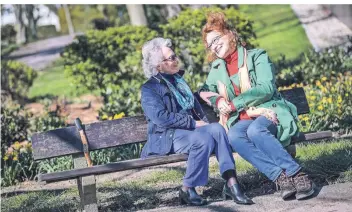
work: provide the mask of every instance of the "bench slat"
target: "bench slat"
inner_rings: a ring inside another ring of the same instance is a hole
[[[158,165],[171,163],[175,162],[186,161],[188,156],[184,154],[175,154],[173,155],[165,156],[161,156],[145,159],[146,160],[139,159],[117,162],[103,165],[99,165],[91,167],[84,168],[58,172],[38,175],[40,181],[52,182],[71,179],[81,176],[93,175],[97,175],[127,170]],[[313,133],[301,133],[299,137],[292,143],[296,143],[305,141],[309,141],[318,139],[331,138],[332,136],[331,131],[323,131],[325,132]]]
[[[95,175],[108,173],[122,171],[126,170],[146,167],[165,164],[183,161],[187,161],[188,155],[184,154],[174,154],[176,155],[163,156],[155,157],[142,160],[143,159],[137,159],[125,161],[111,163],[107,164],[94,166],[85,168],[77,169],[66,171],[57,172],[39,175],[39,181],[43,181],[50,182],[72,179],[82,176]]]
[[[146,141],[147,137],[146,121],[144,116],[136,116],[115,120],[103,121],[85,125],[85,131],[89,145],[89,150],[94,150],[126,144]],[[77,128],[73,126],[48,131],[41,133],[37,133],[32,136],[33,156],[35,160],[43,159],[72,154],[82,152],[82,145]]]
[[[333,137],[333,133],[330,131],[320,131],[322,132],[305,133],[300,133],[298,137],[297,138],[293,138],[292,143],[304,142],[305,141],[310,141],[322,139],[326,139],[331,138]]]

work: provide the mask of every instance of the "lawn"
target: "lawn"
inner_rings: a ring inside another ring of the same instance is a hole
[[[28,94],[29,98],[31,98],[48,95],[61,96],[74,96],[74,88],[70,83],[68,79],[64,77],[64,66],[62,65],[59,65],[48,68],[46,71],[40,72],[38,72],[38,77],[34,80],[33,85],[30,89]]]
[[[31,98],[41,97],[48,96],[57,96],[62,97],[64,96],[68,98],[73,97],[77,97],[78,94],[76,88],[70,83],[69,79],[65,77],[64,72],[64,67],[63,62],[60,58],[59,60],[55,62],[49,67],[44,71],[38,72],[38,77],[34,80],[33,84],[29,90],[28,97]],[[97,91],[93,94],[98,94]],[[85,92],[89,94],[89,91]]]
[[[312,47],[301,24],[289,5],[240,5],[239,7],[240,11],[248,15],[254,22],[254,30],[256,33],[259,45],[258,47],[266,50],[273,61],[275,61],[279,58],[280,54],[284,54],[288,60],[296,59],[302,52],[305,52]]]
[[[177,191],[180,185],[185,170],[181,167],[169,168],[164,171],[155,171],[148,174],[137,179],[126,180],[122,182],[116,181],[108,181],[102,184],[97,185],[97,194],[99,210],[104,211],[122,211],[155,208],[168,205],[178,205],[177,196]],[[305,144],[297,146],[297,160],[305,169],[319,186],[340,182],[352,182],[352,139],[338,140],[322,142],[314,144]],[[79,196],[76,188],[63,190],[62,189],[51,191],[34,191],[2,195],[1,211],[76,211],[78,207]],[[254,196],[258,195],[254,191],[265,186],[275,188],[274,184],[269,181],[248,163],[241,158],[236,158],[236,168],[239,176],[239,180],[249,196]],[[217,163],[210,166],[210,182],[199,190],[212,201],[220,199],[221,191],[224,182],[220,176]]]

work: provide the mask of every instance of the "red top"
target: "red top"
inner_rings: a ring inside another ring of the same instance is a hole
[[[227,71],[229,76],[233,76],[233,75],[238,73],[238,53],[236,50],[235,52],[226,57],[225,59]],[[240,112],[239,117],[240,120],[251,120],[251,119],[246,112],[244,110]],[[236,96],[240,95],[241,92],[239,88],[233,83],[232,82]],[[236,111],[236,109],[232,102],[230,103],[233,110],[234,111]],[[216,106],[218,102],[218,100],[221,98],[218,98],[216,102]]]

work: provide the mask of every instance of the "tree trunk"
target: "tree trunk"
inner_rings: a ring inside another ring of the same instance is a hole
[[[165,5],[166,11],[167,11],[167,15],[166,18],[168,19],[178,15],[181,11],[182,10],[181,6],[177,4],[173,5],[174,4],[168,4],[170,5]]]
[[[22,5],[14,5],[15,16],[16,18],[15,29],[17,34],[16,35],[16,44],[22,44],[26,42],[26,38],[25,27],[23,19],[23,9]]]
[[[37,38],[37,32],[34,14],[35,6],[31,4],[29,5],[25,5],[26,11],[25,9],[27,19],[28,21],[28,35],[31,41],[32,40],[36,40]],[[27,40],[28,42],[28,39]]]
[[[73,36],[74,34],[74,28],[73,26],[71,17],[68,6],[66,5],[68,4],[63,4],[63,6],[65,14],[66,21],[68,26],[69,34],[69,35]]]
[[[144,5],[139,5],[133,4],[135,5],[126,5],[130,19],[131,24],[137,26],[147,26],[147,21],[145,13],[143,6]]]

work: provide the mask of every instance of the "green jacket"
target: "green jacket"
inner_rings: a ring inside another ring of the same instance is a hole
[[[297,118],[297,108],[291,103],[284,99],[278,91],[275,84],[275,71],[274,66],[270,60],[265,50],[259,49],[247,50],[247,66],[251,84],[251,88],[237,96],[236,96],[231,80],[238,88],[240,84],[238,74],[229,77],[226,68],[226,62],[222,59],[215,60],[211,65],[211,70],[204,85],[199,92],[208,91],[218,93],[217,86],[217,82],[220,81],[226,85],[229,99],[232,101],[237,110],[231,113],[227,124],[229,128],[235,124],[238,120],[239,112],[251,106],[271,109],[276,112],[279,123],[277,127],[278,129],[276,137],[280,140],[281,144],[285,147],[289,145],[291,141],[291,137],[298,135]],[[242,67],[244,63],[244,49],[241,45],[238,49],[238,68]],[[211,103],[214,108],[217,96],[213,96],[208,99]]]

